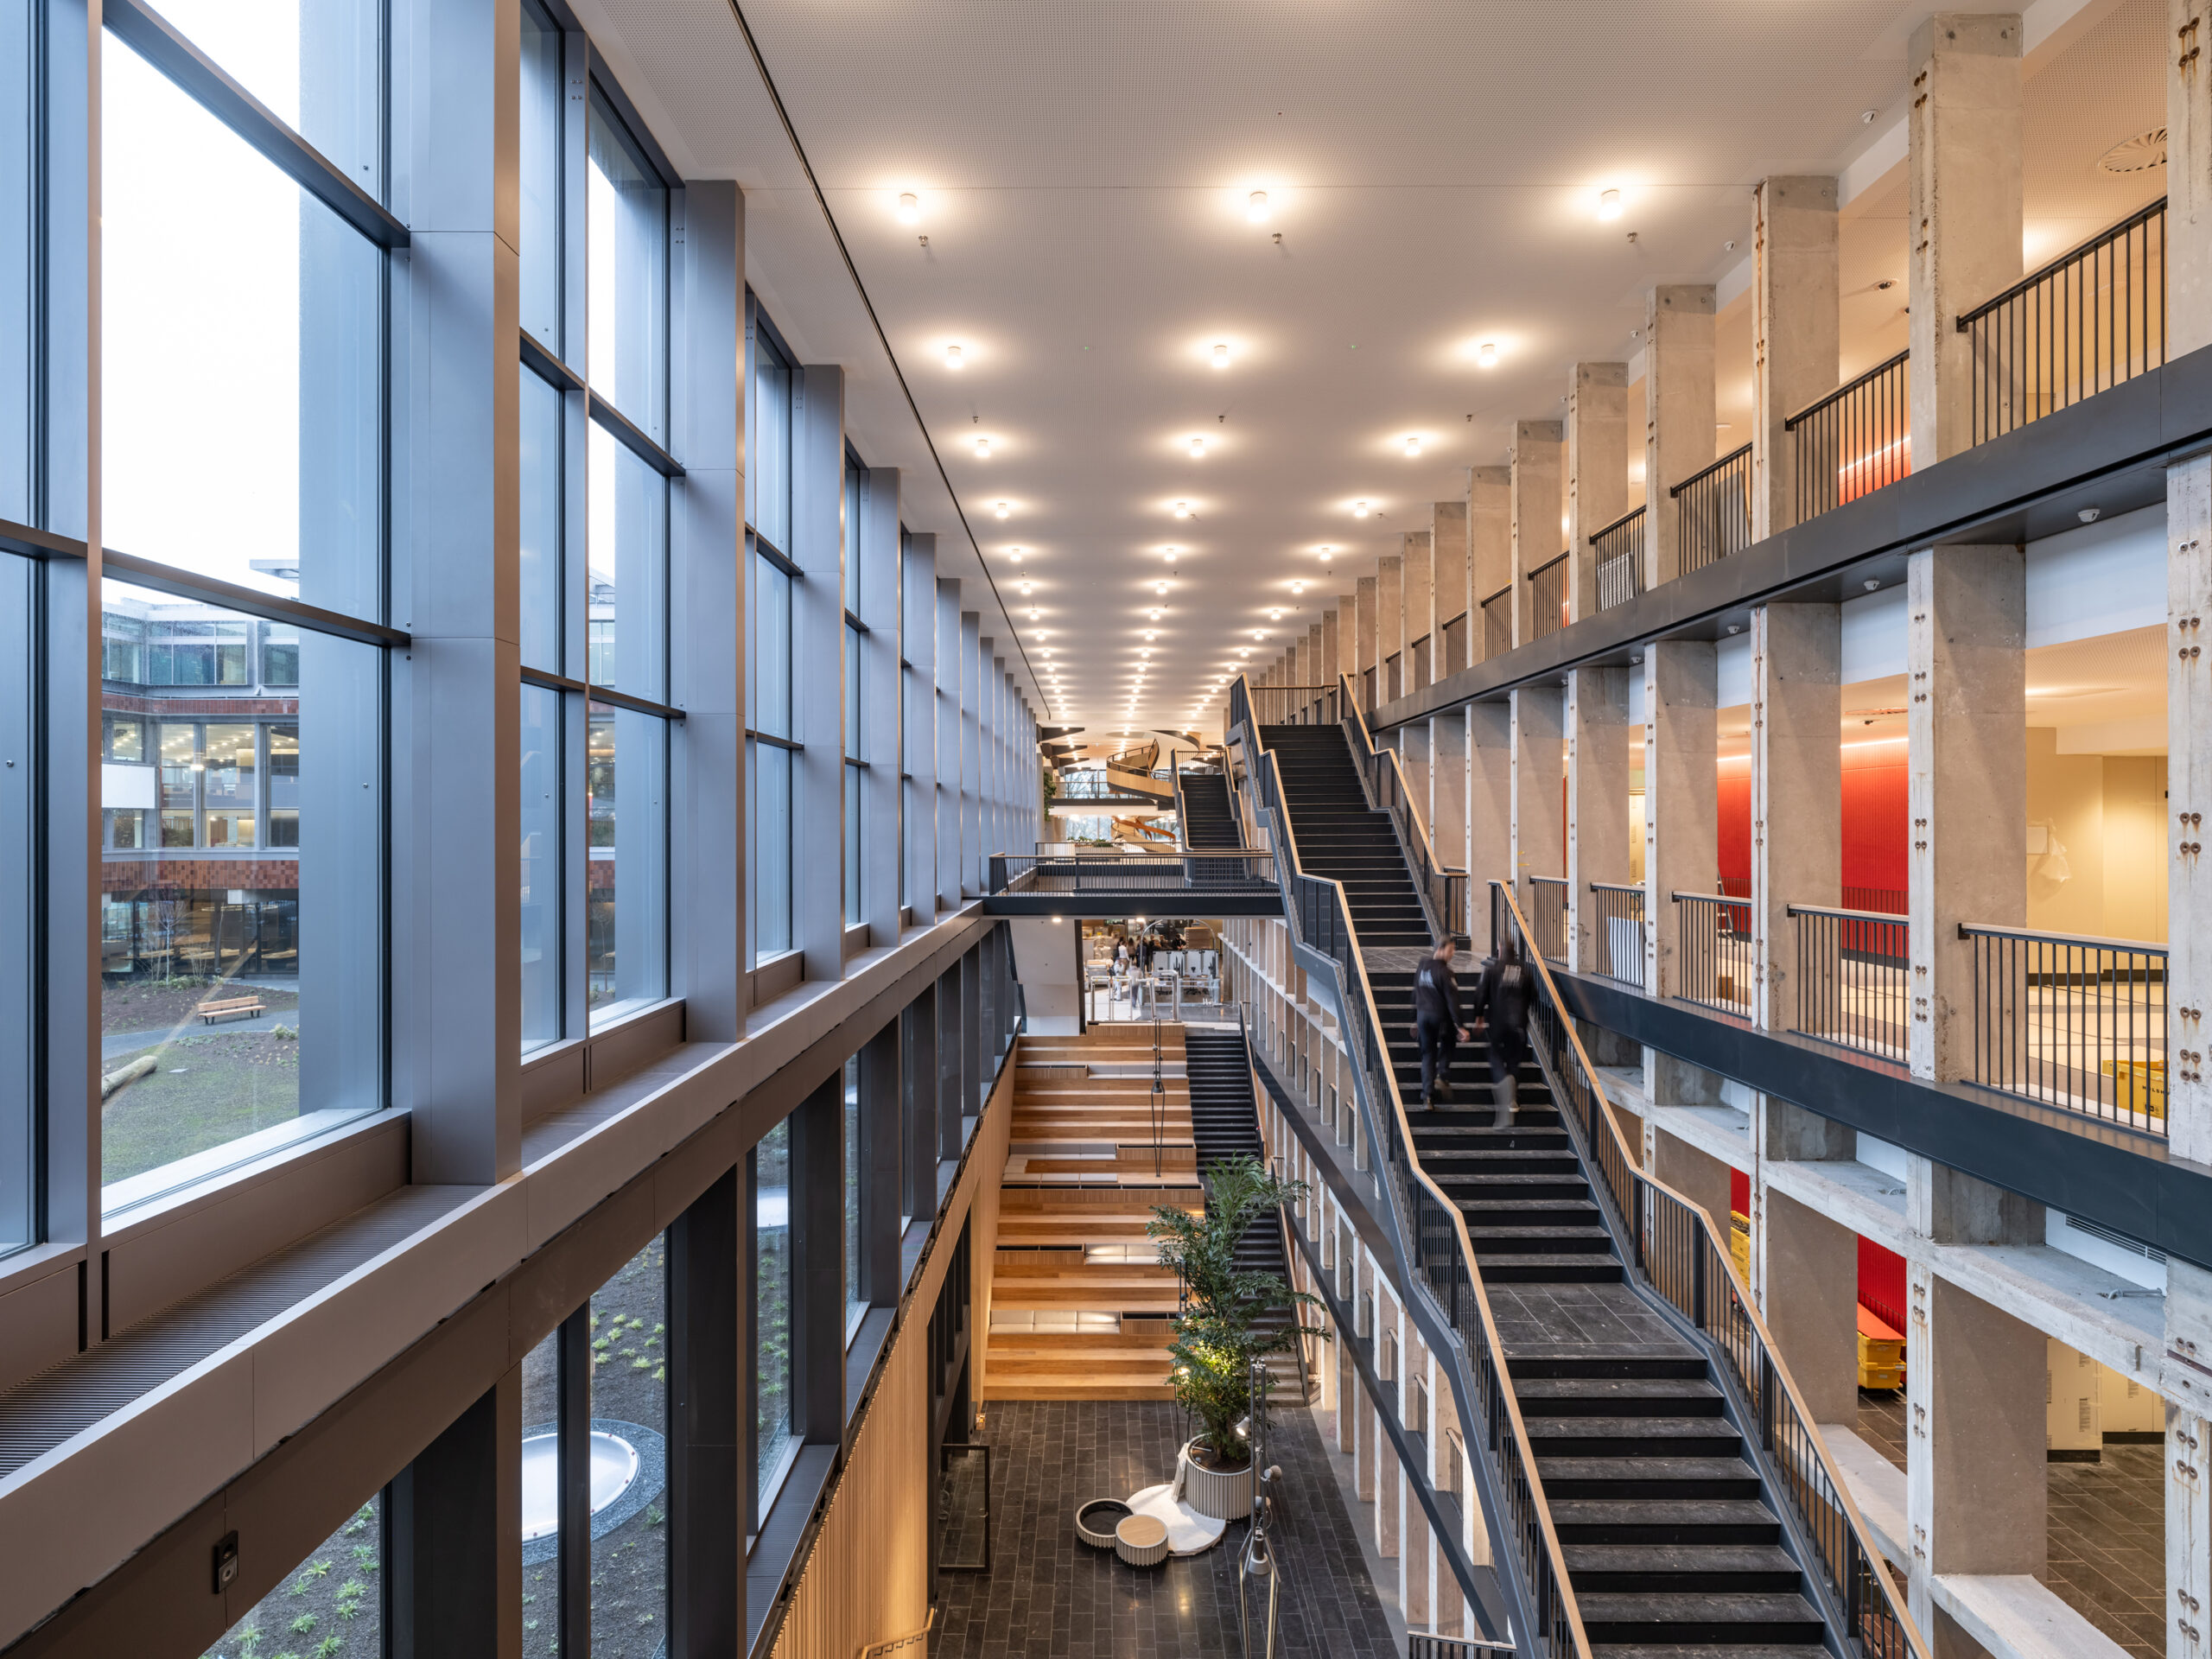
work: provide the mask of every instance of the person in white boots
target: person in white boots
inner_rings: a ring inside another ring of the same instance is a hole
[[[1470,1034],[1459,1019],[1458,987],[1452,966],[1457,946],[1448,936],[1416,971],[1414,990],[1416,1027],[1421,1058],[1421,1109],[1430,1109],[1437,1099],[1450,1102],[1449,1065],[1456,1044]]]
[[[1487,1016],[1489,1061],[1496,1109],[1492,1128],[1510,1128],[1517,1106],[1517,1067],[1531,1055],[1527,1033],[1527,1016],[1532,988],[1529,973],[1521,960],[1517,939],[1509,937],[1485,965],[1470,1005],[1471,1024],[1481,1027]]]

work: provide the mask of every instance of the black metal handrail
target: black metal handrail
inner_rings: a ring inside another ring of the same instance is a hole
[[[1529,573],[1526,579],[1530,585],[1531,639],[1541,638],[1566,625],[1568,604],[1567,572],[1568,552],[1564,552]]]
[[[1592,898],[1592,961],[1586,965],[1598,973],[1642,988],[1644,985],[1644,889],[1639,885],[1592,882],[1587,884]]]
[[[1503,654],[1513,647],[1512,590],[1510,586],[1480,601],[1483,622],[1484,660]]]
[[[1957,318],[1956,328],[1973,340],[1972,442],[1978,444],[2162,365],[2166,355],[2166,199],[2162,197],[2065,253],[1993,298]]]
[[[1750,901],[1719,894],[1680,891],[1672,895],[1676,906],[1678,973],[1676,995],[1725,1012],[1748,1015],[1751,1009],[1754,954]]]
[[[1249,697],[1260,725],[1333,724],[1338,719],[1336,706],[1337,687],[1320,684],[1249,686]]]
[[[1304,874],[1284,801],[1277,756],[1264,747],[1242,676],[1230,687],[1230,722],[1251,762],[1254,804],[1278,847],[1277,872],[1294,943],[1317,963],[1337,1002],[1355,1106],[1370,1154],[1367,1163],[1403,1288],[1448,1378],[1470,1449],[1481,1448],[1468,1459],[1489,1533],[1520,1570],[1499,1572],[1497,1580],[1511,1611],[1511,1632],[1521,1659],[1590,1659],[1590,1648],[1536,1471],[1536,1465],[1462,1213],[1419,1166],[1341,882]],[[1362,727],[1354,745],[1356,760],[1372,752]],[[1339,698],[1347,709],[1356,703],[1346,679]]]
[[[1751,478],[1752,446],[1748,442],[1669,489],[1676,509],[1678,573],[1684,575],[1743,550],[1751,541]]]
[[[1908,475],[1911,472],[1909,351],[1902,351],[1783,421],[1793,446],[1795,516],[1800,524]]]
[[[1795,980],[1792,1028],[1802,1034],[1895,1061],[1906,1059],[1908,1032],[1909,926],[1904,915],[1865,909],[1789,904],[1784,907],[1795,930]]]
[[[2037,931],[1990,925],[1961,924],[1958,931],[1974,950],[1974,1048],[1971,1081],[2058,1109],[2164,1135],[2167,1128],[2168,949],[2158,943]]]
[[[1643,559],[1646,506],[1639,505],[1588,538],[1595,552],[1599,610],[1602,611],[1628,601],[1644,591]]]
[[[1633,1255],[1639,1279],[1709,1341],[1745,1400],[1764,1463],[1790,1505],[1814,1559],[1802,1561],[1820,1599],[1843,1624],[1835,1635],[1883,1659],[1930,1659],[1926,1640],[1899,1602],[1867,1528],[1733,1261],[1729,1244],[1706,1209],[1643,1171],[1640,1151],[1632,1151],[1545,963],[1506,883],[1491,883],[1492,942],[1516,937],[1538,982],[1528,1015],[1532,1044],[1565,1122],[1598,1178],[1592,1188],[1609,1205]]]
[[[1440,677],[1446,676],[1471,665],[1467,652],[1468,637],[1468,614],[1463,611],[1442,623],[1440,631],[1443,644]]]

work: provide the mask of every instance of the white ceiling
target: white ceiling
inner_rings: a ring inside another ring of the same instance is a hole
[[[1866,152],[1843,247],[1847,372],[1903,345],[1903,169],[1881,170],[1900,115],[1905,35],[1929,8],[1864,0],[1754,7],[1695,0],[1534,7],[1481,0],[941,1],[926,6],[870,0],[747,0],[745,14],[928,429],[918,430],[725,0],[578,0],[578,10],[680,168],[746,188],[750,280],[802,356],[848,366],[849,433],[870,464],[906,468],[909,526],[938,533],[941,566],[1005,642],[988,569],[1020,638],[1001,648],[1047,722],[1079,723],[1103,742],[1126,728],[1216,727],[1208,683],[1242,642],[1262,661],[1464,483],[1465,466],[1501,462],[1513,420],[1557,417],[1571,362],[1629,356],[1646,286],[1729,278],[1748,250],[1750,185],[1769,171],[1837,170]],[[2045,257],[2164,188],[2160,171],[2114,181],[2093,167],[2110,144],[2163,120],[2163,0],[2041,0],[2029,13],[2029,257]],[[1749,330],[1741,301],[1722,315],[1721,449],[1748,436]],[[1165,606],[1145,694],[1128,713],[1151,606]],[[1627,212],[1606,224],[1592,211],[1602,187],[1621,189]],[[1268,191],[1268,222],[1247,222],[1250,190]],[[899,192],[920,197],[919,223],[898,221]],[[1037,621],[1012,583],[1034,579]],[[1500,352],[1489,372],[1472,355],[1487,340]],[[1067,681],[1049,692],[1046,650]],[[1322,588],[1321,545],[1338,550]]]

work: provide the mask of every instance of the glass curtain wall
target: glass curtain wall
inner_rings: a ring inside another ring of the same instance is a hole
[[[248,12],[207,0],[163,6],[168,24],[264,106],[217,115],[163,67],[183,61],[171,38],[134,14],[118,14],[99,52],[100,512],[105,548],[163,567],[159,589],[109,572],[99,588],[99,774],[100,1176],[111,1213],[228,1168],[385,1104],[385,580],[386,248],[402,227],[353,193],[381,201],[385,77],[382,8],[366,0]],[[17,149],[30,127],[13,119],[0,145],[0,198],[16,226],[36,160]],[[267,160],[270,119],[314,145],[329,168],[300,181]],[[12,432],[0,486],[10,512],[33,518]],[[0,54],[10,78],[37,60],[33,35]],[[13,309],[30,266],[10,257],[0,296]],[[29,1233],[0,1198],[0,1240]],[[35,616],[36,596],[23,592],[10,618]],[[13,35],[29,9],[0,8]],[[28,637],[9,660],[35,659]],[[34,409],[19,398],[0,426]]]
[[[523,837],[521,924],[524,1051],[583,1034],[668,995],[669,741],[668,600],[671,459],[667,454],[671,187],[594,79],[580,110],[565,99],[566,64],[585,49],[525,3],[520,58],[523,364],[520,411]]]
[[[794,1390],[794,1264],[791,1220],[791,1125],[788,1118],[766,1133],[750,1154],[749,1184],[754,1226],[754,1280],[752,1312],[754,1397],[753,1466],[757,1514],[765,1514],[797,1453],[799,1433]]]
[[[795,734],[791,680],[792,583],[799,578],[788,554],[791,525],[791,364],[772,339],[749,301],[752,403],[748,436],[752,463],[747,476],[748,515],[747,611],[751,632],[747,653],[747,741],[750,893],[747,914],[755,963],[793,949],[791,889],[793,874],[792,811]]]

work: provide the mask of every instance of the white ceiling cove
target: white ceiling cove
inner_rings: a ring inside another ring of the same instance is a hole
[[[1892,130],[1904,89],[1903,40],[1927,10],[1875,0],[1528,6],[1480,0],[1030,1],[747,0],[743,13],[867,293],[857,292],[727,0],[578,0],[577,9],[679,167],[746,188],[750,281],[802,357],[847,365],[849,435],[869,464],[905,469],[907,524],[928,531],[1045,719],[1111,744],[1125,731],[1218,728],[1211,683],[1243,644],[1262,661],[1465,482],[1465,467],[1501,462],[1513,420],[1557,417],[1573,361],[1629,357],[1645,287],[1727,277],[1749,246],[1750,186],[1769,171],[1835,171]],[[2031,88],[2030,212],[2047,192],[2052,221],[2097,217],[2158,194],[2164,179],[2080,175],[2157,100],[2159,0],[2041,0],[2030,16]],[[1903,258],[1903,226],[1874,185],[1846,246],[1853,288]],[[1859,358],[1902,320],[1884,295],[1846,345]],[[927,426],[918,428],[868,314],[871,303]],[[1602,188],[1622,192],[1621,219],[1596,217]],[[912,192],[918,221],[901,223],[897,198]],[[1266,222],[1249,219],[1252,191],[1267,192]],[[1749,366],[1722,365],[1723,398]]]

